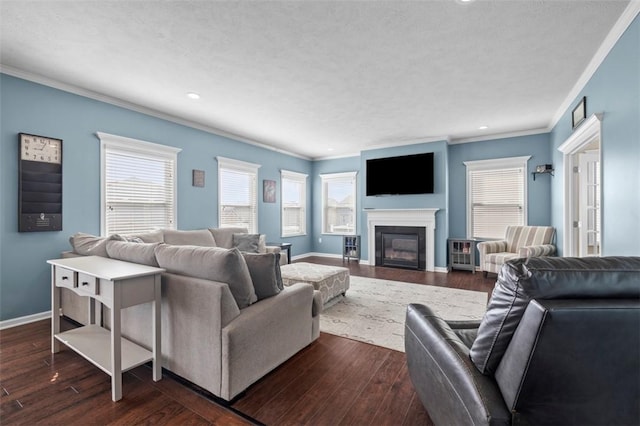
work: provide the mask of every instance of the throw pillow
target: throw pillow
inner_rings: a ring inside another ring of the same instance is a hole
[[[132,242],[112,240],[107,242],[106,246],[106,250],[110,258],[157,267],[158,265],[155,254],[155,249],[160,243],[154,243]]]
[[[234,233],[233,236],[233,247],[238,248],[241,252],[254,253],[259,253],[260,234]]]
[[[242,253],[248,267],[251,277],[257,298],[260,300],[276,295],[283,289],[283,285],[281,275],[279,259],[279,254],[273,253]]]
[[[72,247],[74,253],[86,256],[95,255],[104,257],[108,257],[108,254],[106,250],[106,245],[108,238],[96,236],[89,234],[78,232],[70,237],[69,241]]]
[[[242,309],[257,301],[256,295],[247,265],[240,251],[236,249],[226,249],[218,247],[182,246],[160,244],[155,249],[156,258],[160,267],[165,268],[168,272],[226,283],[229,287],[232,294],[239,308]]]

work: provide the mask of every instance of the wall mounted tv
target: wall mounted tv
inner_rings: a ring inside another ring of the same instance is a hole
[[[370,159],[366,160],[366,196],[393,195],[424,194],[432,194],[434,190],[434,152],[411,155]]]

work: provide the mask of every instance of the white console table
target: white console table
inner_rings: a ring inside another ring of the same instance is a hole
[[[96,256],[84,256],[71,258],[51,260],[46,261],[51,264],[52,286],[52,353],[58,353],[60,341],[78,353],[111,376],[112,392],[112,401],[119,401],[122,397],[122,373],[149,361],[153,361],[153,381],[161,380],[161,274],[164,269]],[[146,302],[152,302],[152,328],[153,338],[152,351],[147,350],[121,336],[121,309]],[[68,288],[81,296],[89,296],[89,325],[60,333],[60,287]],[[111,331],[96,324],[96,303],[110,308]]]

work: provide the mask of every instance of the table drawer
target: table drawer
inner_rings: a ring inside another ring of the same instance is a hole
[[[77,287],[77,272],[57,266],[55,268],[55,285],[59,287],[63,287],[73,289]]]
[[[100,294],[99,289],[99,280],[94,276],[89,275],[82,273],[78,273],[78,283],[77,288],[82,291],[92,295],[96,295]]]

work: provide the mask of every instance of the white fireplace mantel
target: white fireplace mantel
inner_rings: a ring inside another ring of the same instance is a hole
[[[425,266],[427,271],[435,271],[434,253],[435,249],[435,230],[436,226],[435,213],[440,209],[436,208],[427,208],[423,209],[364,209],[367,215],[368,235],[368,253],[370,265],[375,265],[375,226],[403,226],[426,227],[425,242],[426,247],[425,252],[426,258]]]

